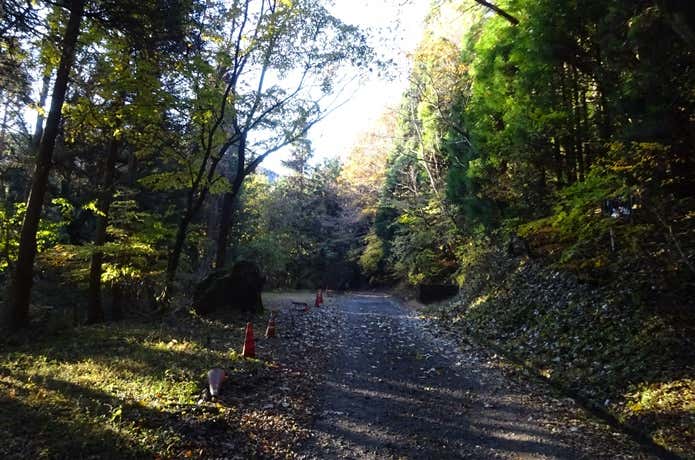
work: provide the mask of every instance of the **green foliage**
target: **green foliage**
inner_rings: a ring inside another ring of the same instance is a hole
[[[67,236],[65,232],[73,217],[74,211],[73,205],[63,198],[55,198],[47,208],[44,216],[40,221],[36,237],[37,241],[37,249],[39,253],[65,240]],[[22,222],[24,218],[26,207],[26,203],[15,203],[9,204],[0,202],[0,274],[6,271],[12,262],[16,259]]]
[[[11,260],[15,257],[18,246],[18,234],[21,224],[24,205],[20,203],[9,204],[3,203],[0,206],[0,248],[2,248],[2,259],[0,259],[0,273],[4,272],[8,267]]]
[[[562,258],[566,261],[578,255],[584,247],[591,252],[597,250],[600,242],[605,240],[609,232],[617,227],[616,220],[605,213],[603,207],[608,198],[629,200],[632,191],[617,175],[594,166],[584,181],[576,183],[558,192],[551,216],[524,224],[519,227],[519,234],[524,237],[532,237],[541,230],[547,227],[551,227],[555,238],[569,245],[563,252]]]
[[[295,148],[292,158],[285,163],[294,171],[291,175],[279,179],[276,183],[270,184],[264,176],[256,175],[244,187],[241,197],[241,203],[233,233],[235,237],[234,258],[255,261],[268,279],[268,286],[283,287],[315,288],[319,286],[329,286],[339,288],[355,281],[356,263],[352,259],[351,252],[357,240],[355,230],[348,223],[354,212],[337,184],[341,169],[337,162],[329,160],[315,166],[310,165],[311,152],[309,143],[302,143]]]
[[[365,247],[359,257],[359,264],[363,274],[371,280],[374,280],[374,276],[379,273],[384,262],[384,243],[374,232],[370,232],[365,238]]]

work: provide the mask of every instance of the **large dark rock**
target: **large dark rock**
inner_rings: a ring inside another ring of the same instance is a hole
[[[510,257],[527,256],[531,255],[530,247],[526,239],[514,233],[510,233],[507,243],[507,253]]]
[[[417,299],[421,302],[426,304],[447,299],[457,294],[459,290],[458,286],[454,285],[421,284],[418,287]]]
[[[254,313],[261,312],[263,308],[261,293],[264,282],[264,278],[255,264],[247,261],[239,261],[229,270],[218,270],[211,273],[197,285],[194,294],[193,307],[197,313],[203,315],[211,313],[219,309],[226,309]]]

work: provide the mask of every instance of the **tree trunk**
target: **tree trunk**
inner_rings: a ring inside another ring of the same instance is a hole
[[[228,243],[229,228],[231,225],[234,208],[234,203],[241,189],[244,180],[246,176],[245,167],[245,155],[246,135],[241,135],[237,147],[237,170],[232,185],[232,190],[224,195],[220,218],[219,229],[217,236],[216,257],[215,268],[219,269],[223,267],[225,262]]]
[[[583,143],[585,135],[582,128],[582,116],[580,104],[580,81],[578,72],[576,66],[572,66],[572,71],[571,75],[572,81],[572,92],[571,99],[573,119],[573,130],[574,150],[576,154],[577,161],[578,181],[584,181],[585,177],[585,167]]]
[[[504,18],[512,24],[517,25],[519,24],[519,20],[501,8],[485,0],[473,0],[477,3],[488,8],[493,11],[497,14]]]
[[[8,112],[10,111],[8,109],[10,101],[9,97],[3,105],[3,111],[2,122],[0,122],[0,153],[5,151],[5,144],[7,125],[7,121],[9,116]]]
[[[609,111],[608,100],[606,95],[608,82],[606,72],[603,68],[603,56],[601,47],[596,43],[594,47],[596,66],[596,70],[594,74],[594,80],[598,97],[598,104],[600,107],[600,116],[598,124],[600,141],[607,143],[612,134],[610,109]]]
[[[42,78],[42,85],[39,97],[38,104],[39,109],[37,114],[34,134],[32,140],[32,147],[34,150],[38,150],[43,133],[44,128],[43,125],[45,117],[42,112],[45,106],[46,101],[50,84],[51,76],[49,72]]]
[[[575,148],[573,120],[569,120],[565,129],[565,134],[562,143],[565,153],[565,167],[567,181],[570,185],[576,182],[577,178],[577,161]],[[561,78],[561,86],[563,105],[563,110],[568,114],[573,114],[573,109],[571,101],[570,89],[568,86],[567,64],[563,63]]]
[[[581,98],[581,112],[582,122],[585,144],[584,154],[586,171],[589,171],[593,161],[593,147],[594,131],[591,127],[589,120],[587,96],[587,88],[583,88]]]
[[[228,241],[229,229],[231,225],[235,198],[237,194],[230,192],[224,194],[221,210],[220,219],[220,224],[217,237],[217,242],[215,268],[219,269],[223,267],[225,263]]]
[[[55,141],[58,134],[62,108],[67,88],[69,75],[74,59],[76,46],[83,14],[85,0],[74,0],[71,4],[70,15],[65,31],[60,62],[55,80],[49,113],[37,155],[31,190],[21,232],[17,263],[12,282],[9,305],[9,327],[14,330],[27,326],[29,322],[29,307],[33,277],[33,265],[36,253],[36,233],[47,187]]]
[[[189,206],[179,224],[176,236],[169,255],[166,273],[166,278],[165,295],[168,296],[172,287],[178,269],[178,265],[185,241],[188,227],[193,216]]]
[[[134,185],[136,181],[137,163],[137,158],[134,152],[130,152],[128,157],[127,170],[127,184],[130,186]]]
[[[218,163],[222,158],[227,148],[226,146],[221,149],[218,157],[210,161],[209,169],[207,163],[211,155],[211,151],[212,139],[208,139],[207,152],[198,172],[197,176],[188,192],[185,210],[178,227],[174,243],[169,254],[166,273],[165,286],[163,296],[165,300],[171,296],[173,285],[186,237],[188,227],[197,213],[201,208],[205,201],[209,192],[209,183],[211,182]],[[206,182],[200,184],[204,177]]]
[[[554,166],[557,184],[558,189],[564,187],[563,172],[563,164],[561,152],[559,143],[557,137],[556,137],[551,140],[553,154]]]
[[[114,186],[115,168],[119,146],[119,141],[115,138],[110,141],[109,151],[105,160],[102,184],[102,189],[97,200],[96,206],[98,211],[96,218],[96,229],[94,241],[95,249],[92,254],[91,258],[87,312],[87,323],[90,324],[104,322],[104,315],[101,296],[101,281],[103,257],[103,252],[101,248],[106,242],[109,208],[114,196]]]
[[[118,283],[114,283],[112,289],[112,300],[111,317],[112,321],[119,321],[123,319],[123,290],[122,286]]]
[[[219,210],[222,206],[223,196],[215,195],[209,198],[205,212],[206,218],[206,235],[197,266],[196,277],[201,280],[207,276],[214,265],[215,254],[215,250],[217,242],[217,236],[219,228]]]

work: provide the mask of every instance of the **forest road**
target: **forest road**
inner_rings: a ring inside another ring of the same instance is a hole
[[[458,346],[393,298],[386,295],[366,293],[339,296],[330,308],[336,308],[341,319],[339,338],[326,347],[336,347],[325,382],[320,390],[318,415],[311,438],[300,455],[303,459],[466,458],[594,459],[601,458],[654,458],[626,436],[588,415],[571,400],[557,395],[540,382],[530,380],[504,366],[503,361],[477,345]]]

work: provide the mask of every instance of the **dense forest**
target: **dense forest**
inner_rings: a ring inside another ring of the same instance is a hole
[[[688,0],[566,0],[432,1],[423,38],[412,55],[408,89],[342,159],[324,159],[337,152],[315,152],[306,134],[341,103],[340,90],[356,74],[390,70],[368,33],[333,16],[322,2],[311,0],[84,0],[33,2],[2,0],[0,14],[0,328],[15,332],[56,317],[73,326],[125,319],[156,320],[186,304],[200,279],[245,259],[259,266],[267,289],[391,289],[406,296],[423,286],[457,286],[458,297],[431,310],[441,322],[509,351],[541,373],[681,453],[695,440],[692,417],[695,391],[692,360],[695,280],[695,15]],[[290,152],[281,176],[263,168],[263,161],[281,151]]]
[[[2,276],[8,281],[7,322],[14,328],[28,324],[29,309],[34,272],[47,280],[73,283],[84,296],[69,300],[85,306],[74,313],[76,318],[98,323],[104,319],[103,294],[114,299],[115,315],[120,317],[119,299],[139,297],[151,308],[159,308],[192,279],[241,255],[226,251],[242,236],[230,232],[242,187],[269,155],[304,138],[308,130],[334,106],[334,87],[344,84],[343,76],[372,62],[372,52],[359,29],[342,23],[316,2],[173,2],[138,3],[118,2],[75,2],[39,7],[14,1],[3,7],[2,242]],[[33,133],[26,118],[28,105],[38,112]],[[38,101],[32,101],[32,86],[41,85]],[[287,193],[306,193],[303,188],[291,187]],[[50,111],[43,111],[50,93]]]

